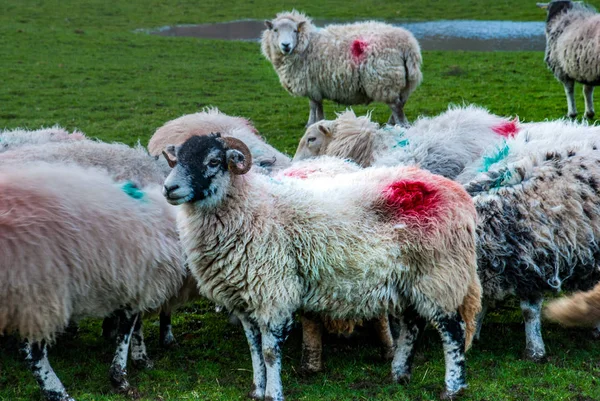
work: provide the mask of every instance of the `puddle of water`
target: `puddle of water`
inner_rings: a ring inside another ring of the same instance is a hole
[[[412,23],[395,22],[386,21],[394,25],[403,27],[411,31],[419,41],[423,50],[454,50],[477,51],[507,51],[530,50],[545,50],[544,22],[481,21],[459,20],[448,21],[435,21]],[[234,22],[166,27],[149,33],[162,36],[184,36],[211,39],[258,41],[265,27],[263,21],[252,20],[232,21]],[[321,27],[335,22],[328,20],[314,20],[315,25]]]

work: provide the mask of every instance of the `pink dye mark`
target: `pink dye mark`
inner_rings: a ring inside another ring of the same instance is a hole
[[[511,121],[504,122],[496,126],[492,127],[492,130],[503,137],[510,138],[514,137],[519,131],[519,125],[518,127],[519,122],[518,117]]]
[[[361,58],[363,58],[365,52],[368,45],[369,44],[365,41],[360,39],[357,39],[352,42],[351,48],[351,52],[353,57],[356,61],[360,61]]]
[[[242,119],[243,123],[254,133],[257,134],[258,132],[256,128],[254,126],[250,120],[243,118]]]
[[[291,170],[287,170],[282,174],[286,177],[289,177],[301,179],[307,179],[312,173],[316,173],[320,170],[313,168],[304,168],[306,169]]]
[[[438,192],[431,183],[422,181],[406,180],[395,182],[385,188],[383,192],[386,208],[395,213],[396,217],[401,218],[409,217],[421,219],[433,216],[441,201],[438,196]]]

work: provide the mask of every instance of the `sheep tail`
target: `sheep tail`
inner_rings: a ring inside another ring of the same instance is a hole
[[[471,346],[474,335],[476,331],[477,323],[477,316],[481,309],[481,286],[478,278],[475,278],[469,285],[467,292],[462,304],[459,308],[459,312],[466,325],[466,330],[465,351],[468,351]]]
[[[404,62],[406,74],[406,88],[409,88],[413,90],[421,83],[422,79],[422,74],[421,70],[422,58],[420,52],[417,47],[416,50],[412,48],[408,49],[404,56]]]
[[[544,315],[549,319],[560,323],[566,326],[594,326],[600,322],[600,283],[591,290],[587,292],[582,292],[576,293],[568,297],[563,297],[553,301],[548,304],[544,311]]]

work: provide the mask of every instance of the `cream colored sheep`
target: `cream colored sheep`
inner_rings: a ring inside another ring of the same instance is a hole
[[[0,167],[0,262],[0,333],[17,333],[29,342],[25,350],[30,367],[47,399],[53,401],[72,400],[49,364],[47,357],[47,344],[73,320],[90,317],[104,317],[117,310],[120,320],[117,341],[118,347],[110,369],[111,383],[120,390],[127,390],[126,365],[131,334],[140,312],[157,308],[178,291],[185,273],[175,222],[175,211],[160,194],[159,187],[140,189],[114,181],[106,172],[95,169],[85,169],[73,164],[22,163]],[[132,352],[132,360],[139,356]]]
[[[583,91],[585,102],[586,117],[592,119],[595,114],[593,102],[593,93],[594,87],[600,84],[600,15],[590,6],[577,2],[559,0],[548,3],[538,3],[539,7],[547,9],[545,62],[558,80],[563,84],[567,98],[568,106],[568,117],[575,118],[577,114],[574,92],[575,82],[583,84]]]
[[[258,133],[249,120],[241,117],[232,117],[221,112],[216,108],[206,108],[201,112],[185,115],[166,123],[156,130],[149,142],[148,149],[151,155],[160,156],[163,150],[169,145],[180,145],[193,135],[207,135],[211,133],[219,133],[224,136],[231,136],[243,141],[251,150],[255,166],[265,172],[269,173],[283,169],[290,165],[290,158],[269,145]]]
[[[262,53],[272,64],[284,88],[294,96],[308,97],[310,102],[310,113],[307,126],[324,119],[322,100],[328,99],[344,105],[367,104],[373,101],[387,103],[392,111],[390,123],[408,125],[403,108],[410,95],[422,81],[420,45],[408,30],[378,22],[369,22],[340,25],[330,25],[322,29],[316,28],[308,17],[294,10],[277,14],[274,20],[265,22],[268,29],[263,32],[261,43]]]
[[[43,128],[35,130],[30,130],[19,128],[11,130],[4,130],[0,131],[0,153],[11,150],[21,146],[41,144],[45,144],[50,142],[77,141],[87,139],[83,133],[76,131],[70,133],[59,126],[55,126],[50,128]]]

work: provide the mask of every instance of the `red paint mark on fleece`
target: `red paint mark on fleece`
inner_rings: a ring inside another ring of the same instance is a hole
[[[492,130],[503,137],[510,138],[514,137],[519,131],[519,127],[518,125],[519,121],[517,117],[514,120],[502,123],[496,126],[492,127]]]
[[[438,192],[431,183],[422,181],[405,180],[395,182],[385,188],[383,192],[385,200],[385,206],[396,214],[398,218],[408,217],[421,218],[425,218],[432,217],[436,209],[439,205],[441,201],[438,196]]]
[[[355,60],[360,60],[363,56],[365,52],[368,45],[369,44],[365,41],[360,39],[357,39],[352,42],[351,49],[351,51],[352,55]]]
[[[301,179],[307,179],[311,174],[316,172],[320,170],[312,168],[304,168],[306,169],[291,170],[287,170],[282,174],[286,177],[291,177]]]

